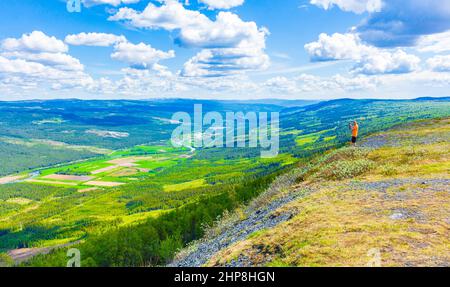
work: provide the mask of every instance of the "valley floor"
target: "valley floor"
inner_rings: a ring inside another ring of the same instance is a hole
[[[367,138],[358,147],[348,147],[336,150],[313,160],[310,165],[301,167],[277,179],[265,194],[259,197],[249,206],[226,216],[207,232],[207,236],[179,253],[172,266],[450,266],[450,119],[422,121],[403,125]]]

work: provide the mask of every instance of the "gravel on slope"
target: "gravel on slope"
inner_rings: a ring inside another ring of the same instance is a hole
[[[263,209],[254,211],[245,219],[239,222],[231,228],[222,233],[217,237],[207,241],[199,243],[195,250],[183,258],[175,261],[168,265],[170,267],[197,267],[206,264],[211,258],[214,255],[221,250],[228,247],[237,242],[245,239],[253,233],[263,229],[275,227],[275,226],[292,218],[295,215],[291,213],[277,214],[272,213],[279,208],[291,202],[308,193],[303,190],[298,190],[273,201]],[[229,265],[232,266],[247,266],[246,264],[251,262],[242,257],[240,263]]]

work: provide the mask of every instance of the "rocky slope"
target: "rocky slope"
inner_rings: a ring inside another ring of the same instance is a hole
[[[450,118],[406,124],[365,139],[360,146],[343,148],[314,159],[309,165],[299,167],[291,172],[278,178],[266,192],[248,206],[226,216],[207,232],[206,237],[180,253],[170,266],[415,266],[450,266]]]

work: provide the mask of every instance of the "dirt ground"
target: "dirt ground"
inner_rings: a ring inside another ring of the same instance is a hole
[[[26,176],[20,175],[18,176],[8,176],[0,178],[0,184],[5,184],[13,182],[17,180],[19,180],[25,177]]]
[[[55,174],[51,174],[53,175],[49,175],[42,178],[47,179],[63,180],[74,181],[88,181],[92,179],[93,179],[93,177],[87,176],[66,175]]]
[[[118,182],[114,182],[96,181],[88,181],[90,182],[86,182],[85,185],[93,186],[106,187],[112,187],[119,186],[125,184],[125,183]]]

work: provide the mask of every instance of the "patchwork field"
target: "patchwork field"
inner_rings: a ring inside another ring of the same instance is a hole
[[[276,168],[296,161],[288,155],[282,155],[276,159],[238,159],[227,161],[219,160],[215,161],[196,159],[194,153],[189,149],[184,148],[178,149],[167,146],[137,146],[130,149],[117,151],[102,157],[40,170],[31,170],[19,176],[5,177],[3,182],[22,181],[12,184],[0,185],[0,229],[3,233],[0,243],[0,250],[18,249],[17,254],[23,248],[43,248],[70,243],[86,236],[105,232],[109,229],[137,223],[193,201],[204,195],[211,193],[219,185],[236,181],[243,177],[264,171],[267,167]],[[32,250],[24,253],[36,254]]]

